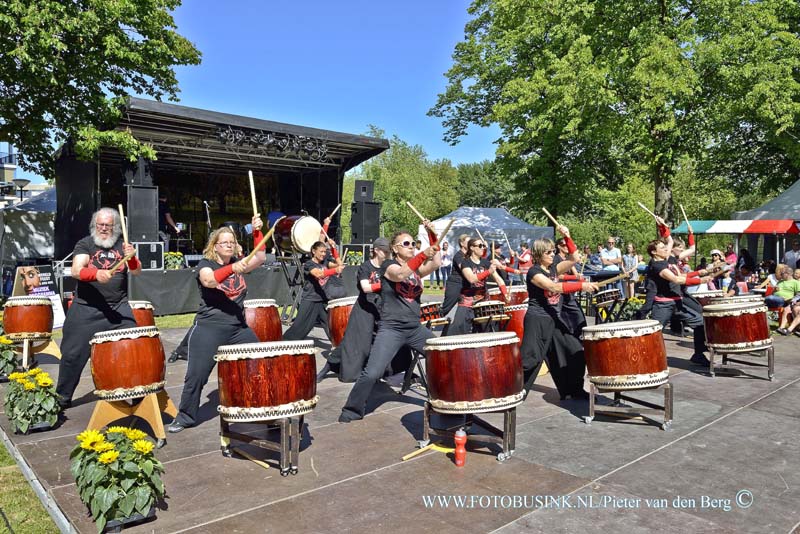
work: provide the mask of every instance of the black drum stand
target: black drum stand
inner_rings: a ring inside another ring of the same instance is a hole
[[[667,382],[658,386],[653,387],[639,388],[631,390],[602,389],[590,382],[589,416],[584,417],[585,424],[590,425],[596,414],[630,416],[643,416],[647,414],[663,414],[663,421],[660,425],[662,430],[670,431],[673,418],[673,388],[671,383]],[[664,390],[664,405],[662,406],[628,396],[626,393],[630,391],[659,390]],[[614,403],[610,406],[596,406],[595,397],[598,393],[607,393],[614,392]],[[631,407],[622,405],[623,401],[645,407],[643,408]]]
[[[290,256],[278,256],[277,259],[280,262],[282,270],[289,288],[289,296],[288,303],[282,307],[280,318],[282,323],[286,324],[290,323],[298,309],[304,283],[303,274],[303,265],[300,254],[293,254]],[[293,271],[289,267],[294,267]]]

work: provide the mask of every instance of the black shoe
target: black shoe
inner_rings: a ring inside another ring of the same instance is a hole
[[[694,355],[690,358],[690,362],[696,365],[703,366],[707,367],[710,366],[710,362],[704,354],[699,353]]]
[[[184,429],[188,427],[186,426],[181,423],[177,421],[173,421],[168,427],[167,429],[169,433],[178,433],[184,430]]]
[[[168,363],[173,363],[178,360],[188,360],[187,356],[181,354],[176,351],[173,351],[170,356],[168,360]]]
[[[58,403],[62,410],[69,409],[72,405],[72,401],[68,399],[60,399],[59,398]]]
[[[779,328],[775,331],[778,333],[783,336],[785,336],[789,335],[789,333],[788,329],[784,328]]]

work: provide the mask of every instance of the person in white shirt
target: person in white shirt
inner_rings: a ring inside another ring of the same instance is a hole
[[[797,263],[800,258],[800,240],[795,239],[792,244],[792,249],[786,251],[783,258],[783,263],[787,265],[793,269],[800,268],[800,264]]]
[[[616,272],[620,272],[620,266],[622,263],[622,253],[615,245],[616,241],[614,237],[609,237],[606,242],[606,246],[600,253],[603,266],[603,271]],[[624,288],[621,280],[615,283],[614,285],[624,297]]]

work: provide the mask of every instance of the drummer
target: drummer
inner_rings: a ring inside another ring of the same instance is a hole
[[[230,228],[224,227],[216,230],[210,235],[201,260],[197,266],[197,281],[200,292],[201,303],[189,335],[188,363],[178,415],[168,428],[169,433],[177,433],[198,423],[197,418],[202,391],[215,365],[214,356],[221,345],[259,342],[258,336],[246,325],[242,304],[246,298],[247,288],[243,275],[252,271],[262,265],[266,257],[265,249],[263,245],[251,260],[237,258],[236,252],[239,246],[235,235]],[[261,233],[262,221],[257,215],[252,220],[254,244],[258,244],[263,237]]]
[[[422,279],[440,267],[441,257],[436,246],[429,247],[414,256],[414,240],[408,232],[398,232],[391,240],[392,259],[386,261],[382,267],[381,294],[381,321],[365,368],[354,385],[339,417],[339,422],[346,423],[363,418],[366,410],[366,404],[374,385],[383,375],[386,368],[399,349],[407,346],[416,351],[422,353],[426,341],[435,335],[420,323],[420,298],[423,288]]]
[[[458,302],[462,286],[462,277],[461,272],[462,264],[467,253],[467,244],[470,238],[469,234],[461,234],[458,239],[459,248],[453,256],[450,275],[445,286],[445,292],[441,310],[442,316],[446,316]]]
[[[135,248],[121,239],[122,230],[119,213],[111,208],[102,208],[93,214],[90,226],[90,235],[77,242],[73,253],[72,276],[78,280],[74,299],[67,312],[63,328],[63,337],[60,347],[62,354],[56,391],[59,396],[59,404],[65,408],[71,406],[72,397],[80,379],[81,374],[91,354],[90,340],[97,332],[126,328],[133,328],[137,326],[128,302],[128,279],[126,269],[133,275],[141,274],[141,264],[135,255]],[[129,258],[115,274],[110,269],[125,257]]]
[[[558,230],[564,237],[568,259],[556,265],[554,261],[556,251],[554,242],[546,238],[535,241],[532,251],[533,266],[528,270],[526,277],[529,300],[524,322],[524,334],[520,349],[522,360],[526,393],[532,388],[542,363],[545,358],[562,401],[569,396],[573,398],[588,398],[589,394],[583,388],[585,365],[583,347],[576,333],[570,330],[561,313],[562,295],[580,291],[595,292],[598,288],[597,284],[583,281],[570,281],[558,282],[558,277],[569,272],[579,258],[579,253],[566,227],[559,225]]]
[[[574,293],[562,293],[561,300],[561,317],[563,321],[568,327],[571,333],[577,337],[581,335],[583,327],[587,325],[585,315]],[[571,261],[567,246],[566,239],[563,237],[556,241],[556,252],[553,262],[556,266],[565,261]],[[578,271],[575,266],[575,262],[572,262],[572,266],[564,274],[559,276],[559,281],[565,282],[574,281],[582,281]]]

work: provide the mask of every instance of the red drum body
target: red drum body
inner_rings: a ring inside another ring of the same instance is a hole
[[[706,340],[708,347],[722,353],[737,352],[745,352],[767,348],[772,345],[772,338],[769,330],[767,318],[767,307],[764,303],[741,302],[737,303],[714,304],[703,307],[703,312]]]
[[[724,290],[704,290],[691,293],[691,296],[697,300],[702,306],[707,306],[705,305],[711,304],[712,299],[719,299],[724,297]]]
[[[441,312],[442,302],[428,302],[420,305],[420,323],[426,323],[441,318]]]
[[[523,285],[515,285],[513,286],[507,286],[507,291],[510,301],[510,305],[522,305],[528,298],[527,287]],[[503,300],[501,292],[498,288],[493,288],[488,291],[488,295],[495,300]]]
[[[282,250],[288,252],[297,251],[310,253],[312,245],[319,240],[320,234],[322,227],[320,223],[311,216],[293,215],[284,218],[277,223],[274,234],[277,247]]]
[[[282,327],[279,315],[276,301],[272,299],[253,299],[251,300],[245,300],[243,304],[246,323],[254,332],[261,342],[282,341]]]
[[[162,390],[165,383],[165,356],[158,329],[154,327],[138,327],[100,332],[95,334],[91,341],[91,371],[96,389],[94,393],[102,399],[109,401],[131,399],[145,396]]]
[[[637,321],[626,321],[583,327],[584,349],[589,380],[601,389],[616,390],[638,389],[658,386],[667,382],[669,377],[665,346],[662,335],[662,328],[659,322],[654,320],[641,320]]]
[[[129,304],[132,310],[137,326],[141,327],[150,326],[155,326],[154,315],[154,306],[148,301],[129,301]]]
[[[511,318],[506,322],[504,330],[507,332],[514,332],[521,342],[524,334],[524,321],[528,308],[528,304],[523,304],[519,305],[515,305],[505,306],[505,314]]]
[[[437,411],[443,413],[477,413],[504,410],[516,406],[522,402],[524,394],[522,365],[517,335],[509,332],[449,336],[429,339],[425,345],[428,389],[431,406]]]
[[[730,304],[741,304],[745,303],[760,304],[764,304],[764,296],[757,294],[746,294],[744,295],[740,295],[728,297],[713,298],[709,300],[709,305]]]
[[[315,407],[319,398],[316,394],[316,372],[314,342],[309,340],[220,346],[215,357],[218,367],[220,405],[218,410],[222,418],[230,422],[260,421],[305,415]]]
[[[327,307],[328,315],[328,320],[332,346],[336,347],[342,342],[353,306],[358,297],[348,297],[346,298],[330,300]]]
[[[505,305],[502,301],[486,300],[473,304],[472,308],[474,317],[476,319],[480,318],[500,316],[504,314]]]
[[[32,340],[45,340],[51,338],[54,318],[53,314],[52,303],[48,297],[21,296],[9,298],[4,305],[3,322],[6,337],[11,340],[20,341],[27,339]]]
[[[621,293],[617,288],[598,292],[595,295],[595,306],[601,307],[608,306],[612,304],[616,301],[622,298]]]

